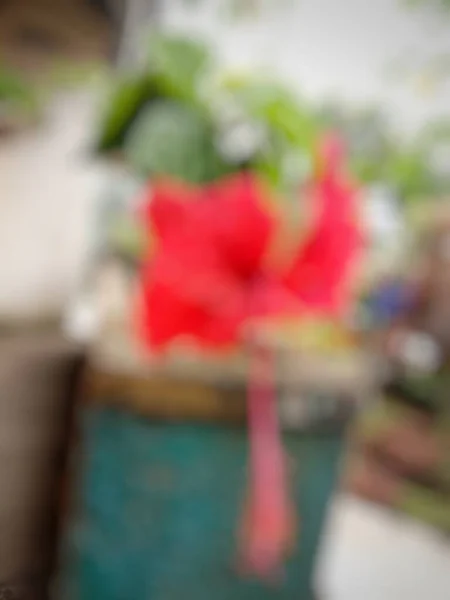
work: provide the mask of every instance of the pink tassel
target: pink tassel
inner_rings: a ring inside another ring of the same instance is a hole
[[[253,351],[253,362],[250,374],[248,401],[249,436],[250,442],[250,486],[244,518],[241,545],[241,559],[244,572],[272,581],[280,578],[283,563],[293,544],[294,528],[294,510],[288,494],[286,461],[281,441],[275,400],[273,356],[270,349],[257,344]]]

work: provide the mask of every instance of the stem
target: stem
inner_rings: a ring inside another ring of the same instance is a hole
[[[259,576],[273,578],[278,576],[283,559],[291,547],[294,528],[294,512],[288,496],[285,458],[282,445],[276,407],[274,356],[270,348],[254,343],[252,349],[248,396],[248,417],[250,452],[250,474],[248,502],[244,520],[242,557],[245,569]]]
[[[248,397],[248,410],[250,449],[250,469],[252,490],[261,501],[272,504],[276,497],[281,496],[285,487],[285,463],[276,408],[276,400],[274,376],[274,359],[272,350],[259,344],[255,344],[253,351],[252,362],[250,373]]]

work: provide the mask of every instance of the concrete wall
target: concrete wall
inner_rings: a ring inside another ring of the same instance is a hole
[[[0,143],[0,321],[16,317],[36,318],[49,315],[59,311],[79,278],[86,249],[93,204],[101,176],[99,168],[88,160],[85,153],[94,113],[94,101],[88,92],[71,92],[55,98],[49,107],[43,125]]]

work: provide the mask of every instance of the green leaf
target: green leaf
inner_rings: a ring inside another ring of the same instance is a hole
[[[176,98],[193,104],[200,105],[198,90],[199,83],[209,62],[209,53],[203,45],[185,38],[158,34],[154,34],[151,38],[149,58],[148,63],[142,72],[128,74],[117,79],[105,103],[104,115],[100,124],[99,138],[97,146],[100,151],[104,151],[121,148],[128,130],[142,109],[150,102],[159,98]]]
[[[159,95],[154,83],[148,75],[142,74],[133,74],[116,81],[109,97],[106,102],[104,115],[100,124],[99,138],[97,144],[98,150],[101,152],[120,147],[131,124],[145,104]]]
[[[149,64],[150,70],[157,79],[164,93],[171,97],[197,102],[198,98],[198,87],[205,73],[211,62],[211,57],[207,47],[201,43],[185,37],[179,37],[171,35],[153,34],[150,41]]]
[[[214,138],[212,129],[204,114],[190,107],[174,101],[157,101],[144,110],[133,125],[126,140],[125,153],[131,165],[143,176],[170,175],[189,182],[198,183],[211,180],[230,170],[220,158],[214,146]]]

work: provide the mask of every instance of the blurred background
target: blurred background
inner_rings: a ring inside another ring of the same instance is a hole
[[[68,3],[2,2],[2,54],[5,73],[4,94],[12,96],[5,112],[3,129],[20,129],[20,136],[10,137],[2,147],[2,175],[8,218],[1,218],[3,255],[12,258],[2,262],[3,291],[1,302],[3,315],[32,315],[36,312],[54,312],[61,308],[65,295],[79,276],[94,195],[88,191],[98,178],[100,167],[87,159],[85,149],[96,110],[98,85],[86,80],[67,89],[67,81],[83,79],[86,70],[96,71],[97,66],[113,59],[124,68],[137,63],[148,27],[147,22],[197,34],[217,45],[219,60],[234,73],[251,69],[285,78],[315,110],[333,114],[332,118],[344,120],[365,145],[381,146],[389,136],[402,136],[412,147],[407,151],[418,155],[429,137],[444,138],[448,88],[448,28],[444,2],[423,2],[413,7],[389,0],[371,8],[349,0],[332,6],[326,3],[292,2],[200,2],[194,2],[128,3]],[[40,117],[36,128],[25,127],[37,111]],[[445,151],[440,148],[435,161],[446,164]],[[23,219],[24,210],[37,218]],[[9,84],[7,75],[21,79]],[[56,243],[60,249],[56,256],[52,249]],[[417,181],[422,173],[413,173]]]
[[[325,600],[442,600],[450,598],[450,412],[446,377],[450,344],[450,312],[447,301],[450,279],[450,4],[444,0],[380,0],[376,3],[326,0],[0,0],[0,384],[0,589],[14,598],[48,597],[48,581],[77,561],[60,551],[66,531],[82,527],[66,506],[78,485],[106,508],[119,474],[99,459],[77,485],[68,464],[81,464],[80,454],[69,461],[78,433],[73,410],[89,396],[134,396],[137,387],[150,396],[136,374],[123,381],[122,372],[141,373],[126,324],[139,238],[131,222],[136,198],[147,178],[160,171],[202,184],[201,168],[186,161],[189,155],[207,156],[192,115],[170,112],[174,102],[210,107],[214,120],[226,95],[236,95],[248,118],[225,113],[220,127],[231,130],[236,117],[238,133],[223,142],[287,195],[311,175],[311,142],[319,131],[332,128],[340,132],[348,147],[349,168],[363,191],[363,212],[370,236],[370,257],[365,267],[351,360],[354,378],[338,374],[359,410],[345,452],[341,481],[333,499],[314,576]],[[87,576],[89,568],[108,577],[139,554],[105,559],[106,537],[75,544],[88,563],[79,597],[114,598],[139,597],[140,591],[127,594]],[[87,434],[101,456],[107,453],[119,425],[108,422]],[[190,44],[203,44],[216,63],[208,78],[195,78],[203,56]],[[153,114],[138,111],[152,99],[151,85],[170,108]],[[255,123],[277,141],[255,152]],[[184,45],[151,43],[165,33],[188,41]],[[88,478],[107,471],[112,478],[102,491]],[[127,421],[129,439],[140,436]],[[287,421],[300,418],[286,409]],[[299,597],[296,592],[272,597]],[[130,578],[140,579],[138,566]],[[124,402],[131,409],[137,398]]]

